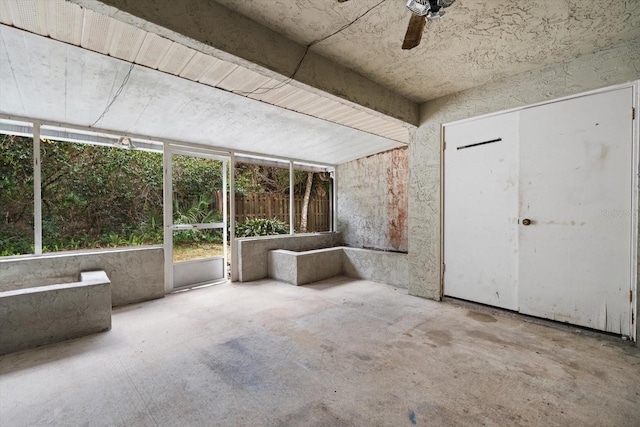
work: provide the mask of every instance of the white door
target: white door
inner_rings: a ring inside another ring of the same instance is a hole
[[[522,110],[520,117],[520,195],[519,306],[522,313],[561,321],[623,335],[630,335],[630,292],[632,283],[631,272],[633,164],[631,108],[633,104],[631,87]],[[521,225],[523,219],[530,219],[530,226]]]
[[[444,228],[444,295],[519,311],[526,314],[565,322],[623,335],[631,336],[632,242],[634,213],[632,203],[633,180],[632,87],[580,97],[445,127]]]
[[[445,129],[446,148],[445,152],[444,209],[445,214],[444,229],[444,260],[446,267],[444,290],[446,295],[517,311],[517,271],[518,191],[517,159],[518,113],[516,112],[450,126]]]
[[[227,203],[226,184],[228,158],[211,152],[172,146],[168,143],[165,147],[165,190],[167,194],[165,206],[165,272],[168,291],[188,287],[225,281],[227,277]]]

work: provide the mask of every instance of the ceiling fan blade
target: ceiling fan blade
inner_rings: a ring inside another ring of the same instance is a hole
[[[412,13],[402,46],[402,49],[408,50],[413,48],[419,45],[421,40],[424,29],[426,22],[426,17],[417,15]]]
[[[338,0],[339,3],[340,1],[340,3],[348,1],[349,0]]]

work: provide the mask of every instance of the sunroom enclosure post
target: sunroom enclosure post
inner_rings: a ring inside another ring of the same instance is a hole
[[[289,161],[289,176],[290,180],[289,197],[289,209],[290,233],[288,233],[292,235],[295,233],[294,226],[295,215],[294,210],[295,205],[294,202],[294,165],[293,161]]]
[[[41,127],[40,123],[36,122],[33,125],[33,166],[34,188],[34,252],[37,256],[42,254],[42,211],[41,160],[40,140],[41,134],[40,127]]]
[[[164,258],[165,264],[164,268],[165,274],[165,293],[170,293],[173,289],[173,246],[172,231],[171,227],[173,222],[172,179],[172,154],[169,148],[169,144],[163,144],[163,218]]]
[[[235,234],[235,159],[234,154],[231,154],[229,158],[229,233],[231,241],[231,281],[238,281],[238,263],[237,244]]]

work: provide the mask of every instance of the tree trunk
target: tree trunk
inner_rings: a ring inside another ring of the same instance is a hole
[[[303,233],[307,232],[308,214],[308,210],[311,192],[313,181],[313,172],[308,172],[306,183],[305,191],[301,215],[300,232]]]

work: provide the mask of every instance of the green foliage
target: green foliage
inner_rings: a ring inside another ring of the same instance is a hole
[[[212,196],[201,194],[192,200],[186,200],[174,199],[174,224],[194,224],[203,223],[222,222],[222,215],[217,211],[210,208],[214,203]]]
[[[179,199],[174,200],[174,224],[204,224],[218,222],[222,222],[223,218],[220,212],[210,209],[214,202],[212,197],[202,194],[188,204],[183,200],[182,204]],[[173,238],[174,244],[209,243],[219,243],[223,242],[221,230],[204,230],[195,229],[174,232]]]
[[[40,145],[42,164],[42,208],[43,252],[163,243],[163,165],[162,154],[67,142],[41,140]],[[0,256],[34,253],[33,139],[7,135],[0,135]],[[220,161],[180,155],[173,155],[174,222],[180,224],[222,222],[219,204],[223,190]],[[265,193],[287,193],[289,189],[289,169],[283,168],[236,163],[236,194]],[[258,236],[288,233],[288,225],[275,219],[257,219],[236,225],[237,237]],[[194,230],[177,231],[173,236],[176,243],[217,243],[222,241],[221,230]],[[294,190],[296,194],[304,194],[307,172],[295,171]],[[324,174],[317,173],[313,192],[324,192],[328,181]]]
[[[235,233],[236,237],[248,237],[261,236],[285,234],[289,233],[289,226],[285,223],[275,218],[273,219],[255,219],[236,224],[235,229]]]
[[[162,154],[137,151],[128,151],[114,148],[48,140],[42,140],[40,145],[42,161],[43,238],[44,251],[98,248],[162,242],[162,228],[158,222],[151,221],[157,228],[153,231],[149,229],[149,218],[162,218]]]
[[[42,202],[43,252],[53,251],[163,243],[162,212],[163,200],[162,153],[122,150],[116,148],[47,140],[42,140],[40,144],[42,163]],[[33,139],[0,134],[0,256],[33,253]],[[216,194],[222,187],[220,161],[183,156],[174,156],[173,181],[177,223],[222,221],[216,206]],[[194,238],[199,241],[221,241],[220,233],[194,231],[189,235],[180,236],[185,239]]]
[[[33,233],[33,173],[32,158],[33,146],[32,139],[5,135],[0,135],[0,256],[32,253],[34,244]]]

